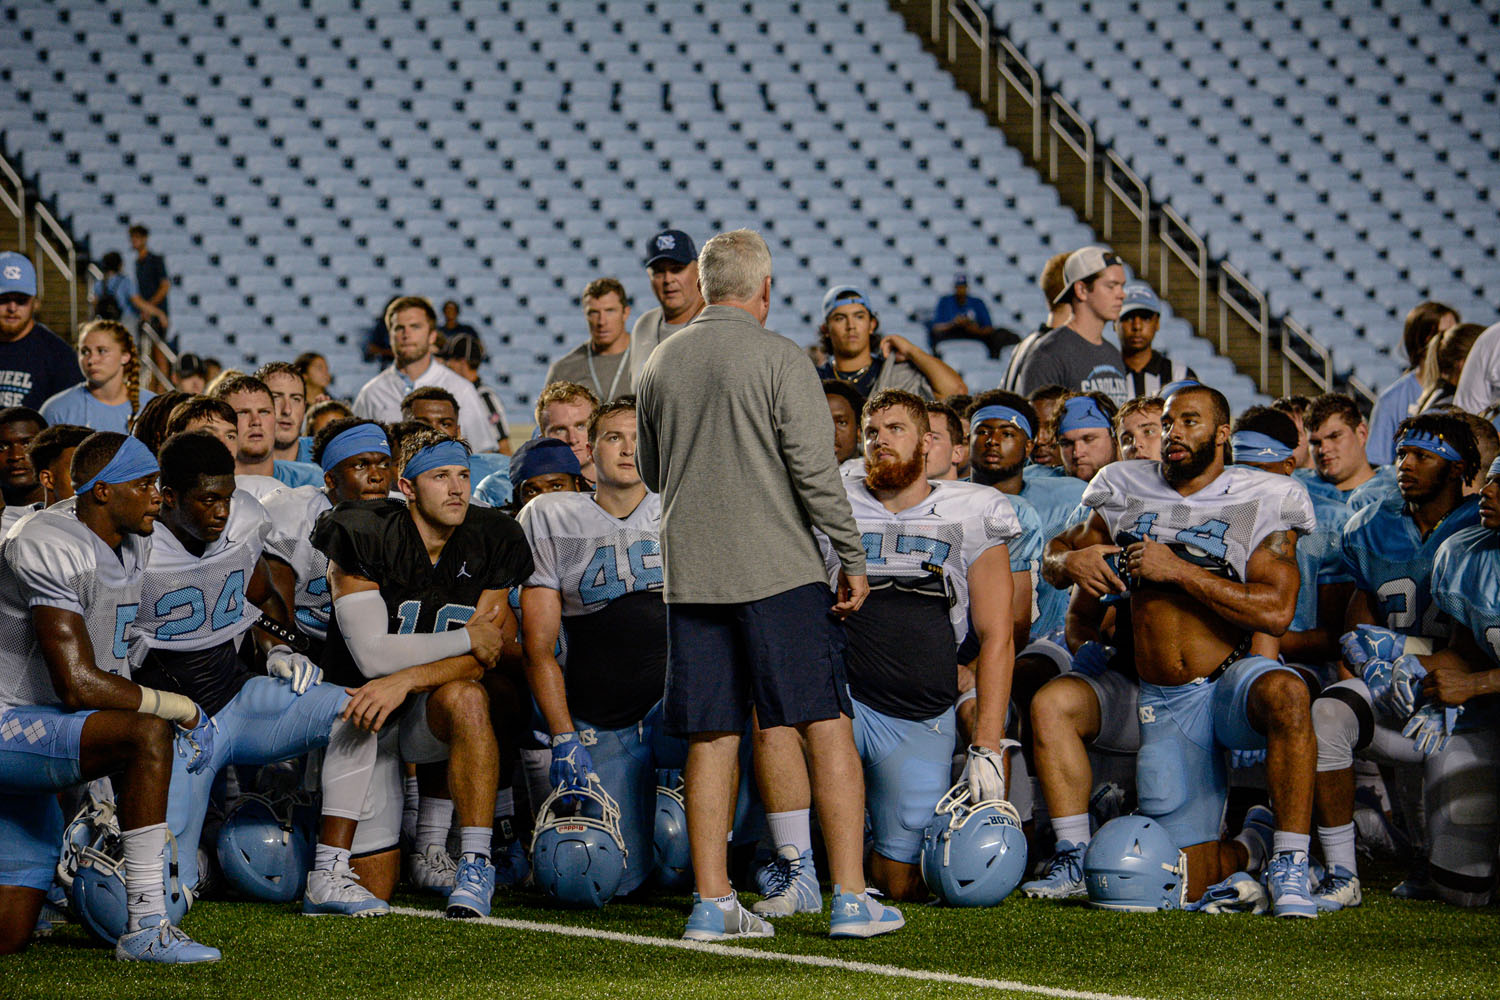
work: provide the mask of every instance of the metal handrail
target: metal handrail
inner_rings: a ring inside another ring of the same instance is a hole
[[[69,334],[70,340],[78,326],[77,278],[78,273],[76,248],[70,236],[42,203],[37,202],[34,207],[35,226],[33,236],[35,246],[63,274],[69,297]],[[37,293],[39,298],[44,295],[44,280],[45,268],[37,267]],[[53,247],[52,239],[57,241],[59,247]]]
[[[24,252],[26,245],[26,230],[25,191],[24,184],[19,174],[4,156],[0,154],[0,176],[6,183],[0,187],[0,204],[14,216],[18,227],[17,246]]]
[[[178,357],[159,332],[151,322],[144,320],[141,322],[140,335],[141,350],[138,356],[143,366],[156,384],[152,391],[161,392],[174,388],[170,373],[176,369]]]
[[[980,57],[980,98],[982,103],[988,103],[990,90],[990,65],[992,49],[990,43],[990,20],[988,12],[972,0],[950,0],[947,6],[949,16],[947,36],[947,50],[950,63],[957,61],[957,33],[960,28],[978,49]],[[969,14],[978,25],[977,31],[966,18],[965,14]]]
[[[1084,212],[1085,218],[1093,218],[1094,181],[1095,161],[1094,155],[1095,141],[1093,130],[1082,117],[1060,94],[1054,93],[1049,103],[1048,117],[1051,140],[1049,144],[1049,179],[1055,182],[1058,175],[1058,151],[1059,139],[1078,157],[1084,168],[1085,206]],[[1068,131],[1059,120],[1059,111],[1083,136],[1082,146]]]
[[[1268,302],[1264,294],[1229,263],[1220,263],[1218,279],[1219,321],[1219,352],[1227,356],[1229,352],[1228,338],[1229,320],[1226,310],[1233,310],[1259,337],[1259,373],[1258,386],[1262,392],[1269,392],[1270,368],[1270,318]],[[1252,300],[1257,308],[1253,313],[1231,291],[1235,291]]]
[[[1347,381],[1348,388],[1354,393],[1365,400],[1372,409],[1378,397],[1376,392],[1359,379],[1351,374]]]
[[[1149,275],[1150,195],[1146,185],[1112,149],[1105,149],[1104,154],[1104,168],[1101,172],[1103,188],[1103,215],[1102,228],[1105,241],[1113,244],[1113,195],[1118,197],[1121,205],[1138,222],[1140,229],[1139,276],[1144,279]],[[1124,179],[1134,186],[1134,191],[1128,191],[1121,187],[1116,179],[1116,171],[1123,175]]]
[[[1300,370],[1322,391],[1329,391],[1333,383],[1333,369],[1331,351],[1309,335],[1305,329],[1293,319],[1285,318],[1281,321],[1284,333],[1282,348],[1282,383],[1285,391],[1289,391],[1291,380],[1291,369],[1293,365]],[[1305,360],[1293,347],[1299,343],[1322,362],[1321,371]]]
[[[1162,294],[1168,293],[1169,268],[1167,255],[1169,251],[1184,265],[1198,282],[1198,315],[1197,332],[1207,335],[1208,259],[1206,244],[1191,227],[1168,204],[1162,204],[1163,223],[1157,234],[1163,245],[1161,266],[1160,285]],[[1187,249],[1179,245],[1175,234],[1166,222],[1172,223],[1197,253],[1191,256]]]
[[[1003,55],[1020,68],[1027,78],[1024,82],[1013,73],[1005,59],[996,59],[995,70],[1010,83],[1032,111],[1032,162],[1040,162],[1043,155],[1042,90],[1040,75],[1032,65],[1004,35],[996,35],[995,39]],[[1007,120],[1006,93],[1004,87],[997,87],[997,112],[1002,120]]]

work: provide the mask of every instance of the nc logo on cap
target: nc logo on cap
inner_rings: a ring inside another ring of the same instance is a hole
[[[17,265],[9,265],[4,268],[3,273],[4,280],[17,281],[21,279],[22,275],[21,268]]]
[[[656,242],[656,246],[658,250],[670,250],[675,249],[676,242],[674,236],[670,234],[662,234],[657,237]]]

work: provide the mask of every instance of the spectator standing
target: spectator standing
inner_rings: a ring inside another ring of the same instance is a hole
[[[868,594],[864,550],[836,466],[826,401],[800,346],[764,328],[771,297],[771,258],[763,238],[750,230],[714,236],[699,254],[700,281],[707,306],[686,330],[658,346],[642,372],[639,391],[637,464],[647,488],[662,494],[661,541],[670,646],[664,713],[668,733],[688,740],[685,799],[697,894],[684,937],[699,940],[771,936],[770,925],[741,906],[728,877],[727,842],[734,809],[739,746],[753,707],[762,730],[795,727],[806,742],[815,794],[838,894],[833,903],[835,935],[842,920],[860,936],[898,929],[902,916],[866,894],[863,875],[864,776],[853,739],[840,632],[832,617],[857,611]],[[839,562],[837,598],[831,592],[813,526],[827,534]],[[790,763],[802,771],[800,747]]]
[[[82,381],[76,359],[69,345],[36,319],[37,283],[35,268],[27,257],[14,251],[0,252],[0,408],[24,406],[35,410],[57,393]]]
[[[1433,301],[1424,301],[1413,308],[1407,315],[1403,330],[1403,348],[1408,360],[1408,370],[1382,390],[1374,405],[1369,421],[1370,434],[1367,444],[1367,457],[1373,465],[1387,465],[1395,460],[1395,438],[1397,427],[1408,416],[1413,415],[1412,408],[1422,393],[1420,369],[1429,344],[1433,339],[1461,321],[1457,312],[1445,304]]]
[[[138,223],[129,228],[130,243],[136,254],[135,267],[135,285],[141,298],[158,312],[154,313],[141,309],[146,318],[158,321],[163,332],[168,328],[170,311],[168,297],[170,286],[169,274],[163,256],[150,252],[147,243],[150,233],[145,226]]]
[[[131,331],[137,330],[140,319],[143,315],[161,328],[166,328],[167,314],[141,296],[132,277],[124,272],[123,257],[117,252],[112,251],[105,254],[100,263],[103,275],[91,291],[95,318],[116,320],[124,324]]]
[[[1485,330],[1479,324],[1461,323],[1450,328],[1429,343],[1421,371],[1422,393],[1412,408],[1413,416],[1434,409],[1455,405],[1456,390],[1468,365],[1468,358]]]
[[[924,400],[941,399],[967,390],[961,377],[947,364],[898,335],[878,335],[879,319],[868,296],[854,285],[837,285],[828,289],[822,300],[823,323],[819,331],[828,360],[817,369],[820,378],[849,382],[866,398],[883,389],[900,389],[921,396]]]
[[[94,320],[81,327],[77,350],[77,362],[85,381],[51,397],[42,405],[41,412],[49,424],[69,424],[87,427],[94,430],[129,433],[141,406],[155,395],[140,387],[140,368],[133,336],[121,322],[109,320]]]
[[[546,384],[562,381],[586,385],[602,403],[631,391],[630,355],[631,337],[627,330],[630,308],[624,286],[614,277],[594,279],[585,287],[581,299],[589,334],[586,342],[554,361],[547,371]]]
[[[1101,391],[1120,404],[1131,396],[1121,352],[1103,338],[1104,325],[1116,319],[1124,302],[1125,269],[1123,260],[1104,247],[1088,246],[1071,253],[1064,264],[1064,289],[1057,301],[1071,305],[1073,314],[1067,325],[1053,330],[1038,339],[1018,369],[1017,380],[1021,394],[1027,394],[1042,385],[1057,384],[1076,392]]]
[[[479,340],[479,332],[473,327],[459,321],[460,305],[456,300],[449,299],[442,304],[443,322],[441,332],[445,340],[462,335],[467,335]]]
[[[480,367],[486,356],[485,347],[476,335],[460,333],[449,338],[442,353],[443,362],[451,370],[471,383],[484,407],[484,414],[498,436],[498,450],[501,454],[512,455],[508,419],[501,399],[494,389],[481,381]]]
[[[684,231],[665,230],[654,235],[647,244],[646,266],[652,291],[659,304],[643,313],[636,321],[631,334],[631,366],[632,384],[636,383],[645,362],[657,345],[680,330],[695,318],[704,306],[698,278],[697,251],[693,241]]]
[[[1071,305],[1057,301],[1064,290],[1064,269],[1069,252],[1063,252],[1053,256],[1047,261],[1039,278],[1039,285],[1048,309],[1047,315],[1038,328],[1022,338],[1012,353],[1002,385],[1007,391],[1016,392],[1017,376],[1021,365],[1039,338],[1046,333],[1067,324],[1072,316]]]
[[[390,424],[400,419],[400,401],[414,389],[427,385],[437,385],[450,391],[459,402],[464,436],[474,451],[494,451],[497,443],[495,432],[483,415],[484,409],[472,384],[435,359],[434,353],[437,337],[436,314],[427,299],[411,296],[395,298],[386,310],[385,320],[394,357],[393,364],[366,383],[357,396],[353,408],[356,416]]]
[[[172,372],[172,382],[176,389],[192,395],[203,394],[208,381],[208,370],[204,359],[196,353],[186,352],[179,355]]]
[[[952,293],[942,296],[937,303],[928,327],[930,349],[936,352],[940,343],[946,340],[965,339],[976,340],[986,343],[991,358],[998,358],[1003,347],[1018,339],[1007,331],[997,331],[993,326],[987,306],[983,300],[969,295],[967,273],[960,272],[954,275]]]
[[[1472,346],[1469,357],[1466,361],[1454,397],[1454,404],[1465,411],[1483,415],[1487,409],[1500,400],[1500,322],[1484,330]]]
[[[1196,374],[1184,364],[1171,362],[1167,357],[1154,349],[1154,339],[1160,329],[1161,302],[1149,284],[1143,281],[1131,281],[1126,284],[1124,301],[1115,324],[1120,343],[1120,350],[1130,384],[1130,398],[1160,395],[1164,386],[1185,379],[1197,380]]]
[[[333,379],[324,356],[316,352],[303,352],[292,363],[294,370],[303,378],[306,394],[306,402],[310,406],[330,398],[327,392]]]

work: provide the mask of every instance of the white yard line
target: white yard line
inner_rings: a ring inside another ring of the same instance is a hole
[[[513,930],[552,934],[641,946],[671,948],[725,957],[781,962],[890,977],[960,985],[983,989],[1026,993],[1063,1000],[1144,1000],[1126,995],[1059,988],[843,959],[817,955],[791,954],[732,945],[623,933],[584,927],[496,917],[488,917],[462,921],[467,924],[478,924]],[[390,911],[395,914],[430,919],[447,919],[442,911],[396,906]]]

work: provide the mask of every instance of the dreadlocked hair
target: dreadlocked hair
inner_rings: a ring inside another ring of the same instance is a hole
[[[127,355],[127,359],[123,364],[123,383],[130,405],[130,413],[127,423],[127,433],[133,428],[140,410],[140,368],[138,347],[133,336],[123,324],[115,320],[97,319],[84,324],[79,330],[78,339],[80,345],[86,336],[95,331],[107,332],[115,341],[119,349]]]

